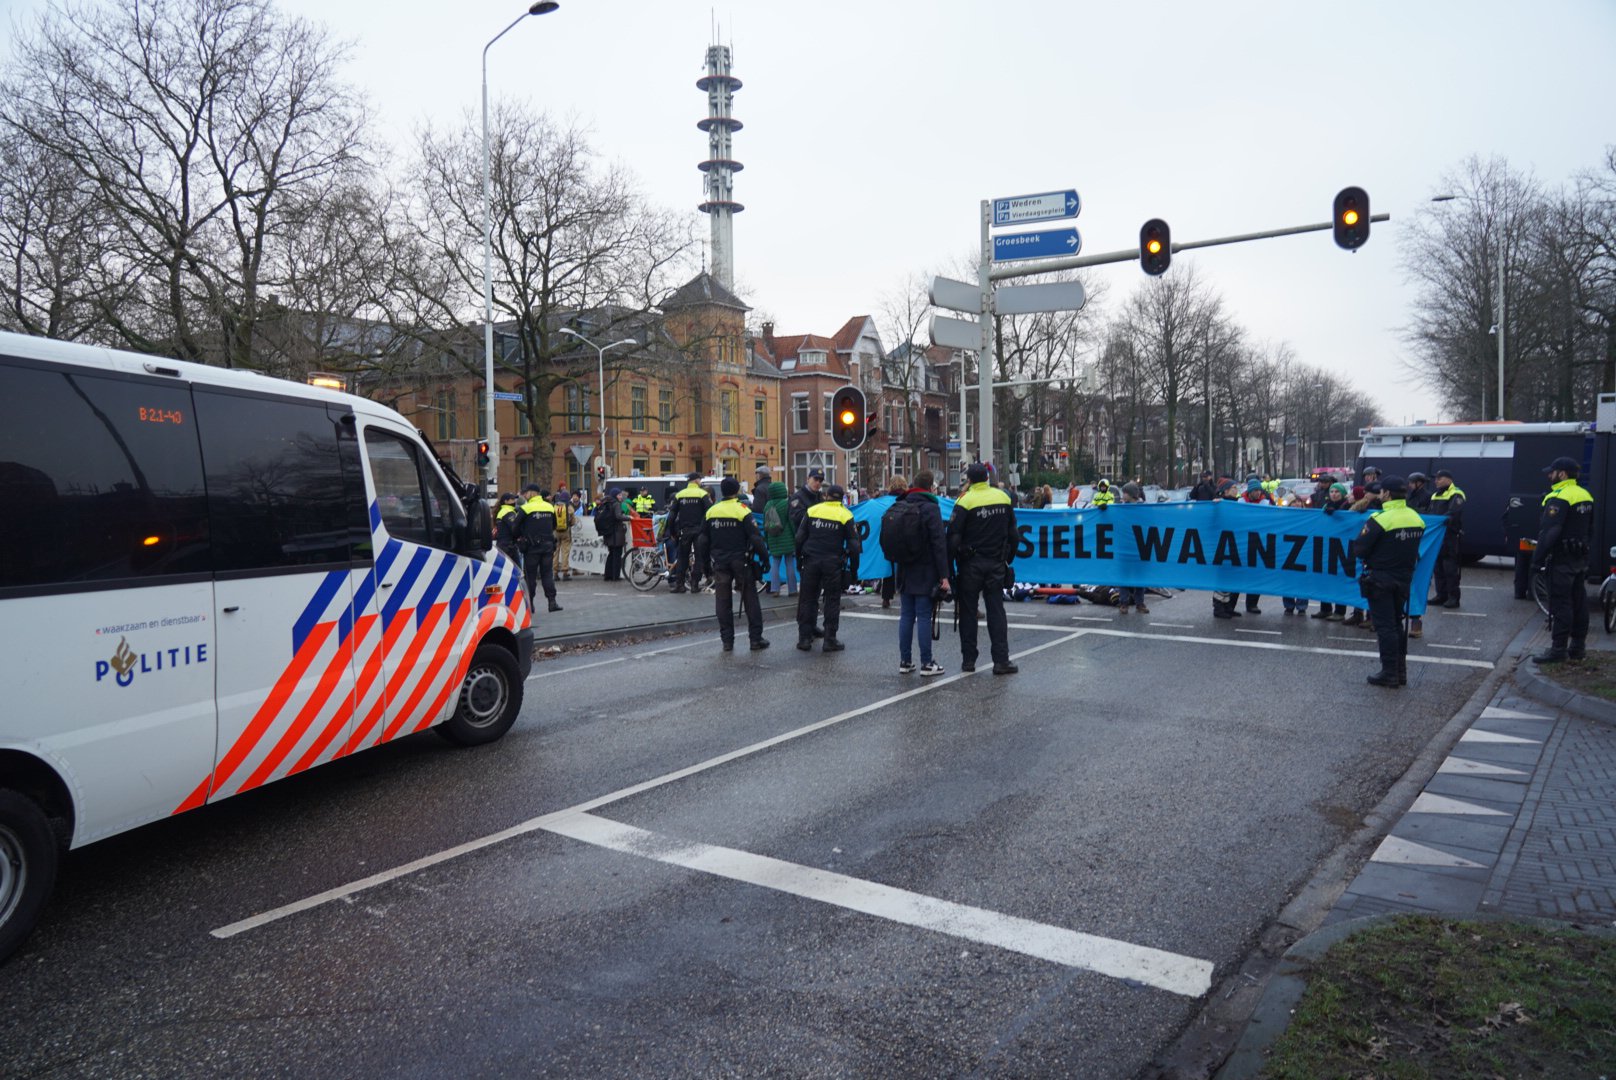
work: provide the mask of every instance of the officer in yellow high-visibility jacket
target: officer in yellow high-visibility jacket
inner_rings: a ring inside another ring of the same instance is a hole
[[[802,582],[797,615],[799,631],[798,650],[811,651],[821,596],[824,610],[824,652],[842,651],[845,647],[837,638],[842,590],[849,578],[844,575],[844,567],[851,565],[855,574],[861,552],[861,545],[852,515],[843,503],[844,491],[838,484],[825,487],[823,500],[808,507],[795,534],[795,543]]]
[[[1547,580],[1551,621],[1551,648],[1532,657],[1539,664],[1584,659],[1589,621],[1585,580],[1588,566],[1590,542],[1593,532],[1595,505],[1592,495],[1579,484],[1580,464],[1571,457],[1558,457],[1545,470],[1553,486],[1543,499],[1539,533],[1533,553],[1533,570],[1543,572]]]
[[[1447,521],[1437,565],[1433,577],[1433,595],[1429,601],[1430,605],[1453,609],[1460,608],[1461,572],[1460,542],[1463,534],[1463,513],[1466,495],[1454,482],[1453,474],[1444,467],[1435,471],[1435,489],[1422,513],[1433,516],[1445,516]]]
[[[739,481],[732,476],[725,476],[720,485],[722,500],[706,511],[696,557],[711,564],[715,596],[715,606],[724,652],[732,651],[734,643],[734,615],[732,591],[740,590],[747,618],[751,650],[767,649],[769,642],[761,636],[763,629],[761,609],[754,584],[752,555],[756,554],[766,565],[768,549],[749,506],[739,500]]]
[[[1115,502],[1115,495],[1110,489],[1109,481],[1105,479],[1100,479],[1090,500],[1093,507],[1104,509]]]
[[[987,466],[975,462],[967,468],[968,489],[957,499],[948,526],[949,554],[956,567],[954,577],[958,590],[959,632],[963,671],[974,671],[978,653],[976,607],[979,596],[985,605],[994,674],[1014,674],[1019,668],[1010,660],[1003,590],[1007,587],[1018,541],[1014,510],[1008,495],[988,483]]]
[[[541,585],[551,613],[561,611],[562,607],[558,604],[553,572],[553,560],[555,544],[556,509],[548,500],[548,494],[535,484],[529,484],[523,490],[529,499],[521,506],[522,516],[520,548],[523,554],[525,581],[530,601],[536,603],[535,585]]]
[[[1354,554],[1361,561],[1360,589],[1368,602],[1368,609],[1377,637],[1382,670],[1366,679],[1370,684],[1393,688],[1407,684],[1406,660],[1408,636],[1403,622],[1424,529],[1423,517],[1406,505],[1407,483],[1401,476],[1385,476],[1380,482],[1380,509],[1371,516],[1354,542]]]

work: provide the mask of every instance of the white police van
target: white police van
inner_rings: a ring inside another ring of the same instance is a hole
[[[60,853],[432,726],[457,744],[487,743],[502,736],[516,717],[532,655],[532,626],[516,567],[490,548],[487,511],[473,488],[446,474],[420,435],[392,409],[354,396],[242,372],[0,333],[0,397],[11,411],[0,431],[0,934],[2,960],[33,927],[54,881]]]

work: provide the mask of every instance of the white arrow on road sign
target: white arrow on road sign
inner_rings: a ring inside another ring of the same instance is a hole
[[[1071,281],[997,287],[995,294],[995,313],[1002,315],[1009,315],[1080,310],[1086,302],[1086,294],[1080,282]]]
[[[945,348],[969,350],[980,350],[982,342],[981,324],[934,314],[930,322],[930,334],[933,344]]]
[[[929,300],[933,306],[964,312],[980,313],[982,309],[982,291],[979,286],[939,276],[933,279],[929,293]]]

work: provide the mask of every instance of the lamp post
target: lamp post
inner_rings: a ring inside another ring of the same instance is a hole
[[[1498,421],[1505,418],[1504,400],[1505,390],[1505,350],[1506,346],[1505,331],[1505,231],[1502,207],[1499,214],[1497,254],[1498,271],[1497,290],[1497,302],[1498,306],[1496,327],[1498,379],[1496,408]],[[1449,194],[1432,197],[1431,202],[1445,202],[1460,198],[1460,196]],[[1467,201],[1475,201],[1470,197],[1466,197]]]
[[[529,15],[544,15],[554,11],[560,6],[556,0],[538,0],[486,44],[482,52],[482,75],[481,94],[482,116],[482,187],[484,218],[483,283],[485,318],[485,428],[491,448],[489,470],[485,477],[488,493],[491,497],[497,488],[497,474],[499,458],[499,438],[495,427],[494,370],[491,239],[492,229],[491,189],[488,111],[487,55],[491,46]]]
[[[601,451],[600,465],[605,466],[607,449],[606,442],[606,422],[604,364],[604,354],[611,349],[622,346],[631,346],[639,343],[634,339],[622,339],[603,346],[597,346],[583,335],[569,328],[562,327],[559,331],[596,350],[599,376],[600,429]]]

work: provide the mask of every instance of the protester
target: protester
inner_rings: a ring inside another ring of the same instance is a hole
[[[773,498],[772,491],[773,480],[771,468],[766,464],[759,464],[756,469],[754,480],[752,486],[751,506],[754,513],[760,516],[764,514],[768,503]]]
[[[551,501],[555,509],[556,525],[555,531],[556,543],[554,558],[554,575],[557,580],[572,578],[572,572],[570,566],[572,539],[572,531],[576,515],[571,496],[563,483],[557,490]]]
[[[596,505],[593,517],[596,531],[608,550],[603,576],[605,582],[622,581],[623,559],[623,549],[626,542],[627,526],[626,519],[621,516],[619,506],[622,489],[612,488],[604,493]]]
[[[1350,508],[1348,487],[1342,482],[1334,482],[1329,485],[1326,498],[1321,508],[1327,516]],[[1311,617],[1315,619],[1340,621],[1346,617],[1348,605],[1344,603],[1321,602],[1319,611]]]
[[[1274,504],[1273,496],[1259,477],[1252,475],[1247,478],[1245,491],[1240,500],[1246,505]],[[1259,606],[1260,594],[1249,594],[1245,595],[1245,613],[1251,615],[1260,615],[1261,611]]]
[[[1238,593],[1216,591],[1212,593],[1214,619],[1231,619],[1241,616],[1236,607],[1239,597]],[[1217,486],[1217,496],[1228,503],[1238,502],[1240,498],[1240,490],[1233,480],[1224,479]]]
[[[1200,480],[1191,490],[1188,496],[1188,500],[1199,501],[1209,501],[1218,497],[1218,486],[1214,481],[1214,475],[1210,470],[1201,472]]]
[[[1146,588],[1139,586],[1124,586],[1119,589],[1118,609],[1120,614],[1128,614],[1135,606],[1140,614],[1149,614],[1149,609],[1145,602]],[[1124,504],[1135,504],[1143,502],[1143,492],[1138,482],[1132,481],[1124,484],[1120,490],[1120,502]]]
[[[895,567],[894,572],[881,579],[878,590],[882,600],[882,608],[890,608],[892,600],[896,593]],[[888,488],[884,494],[892,496],[896,500],[904,499],[909,488],[907,481],[901,475],[894,475],[889,479]]]
[[[763,530],[770,557],[770,592],[779,596],[790,596],[798,591],[798,573],[795,536],[790,527],[789,506],[789,490],[783,482],[774,481],[767,484],[768,491],[762,516],[764,523]]]
[[[900,598],[899,641],[901,675],[915,672],[914,639],[918,635],[921,676],[931,677],[945,673],[933,656],[933,620],[937,618],[936,601],[950,591],[948,549],[939,500],[934,492],[934,474],[924,469],[915,475],[914,484],[900,496],[902,510],[897,502],[883,521],[883,551],[893,557],[895,585]],[[902,529],[905,537],[887,536],[889,520],[895,534]]]

